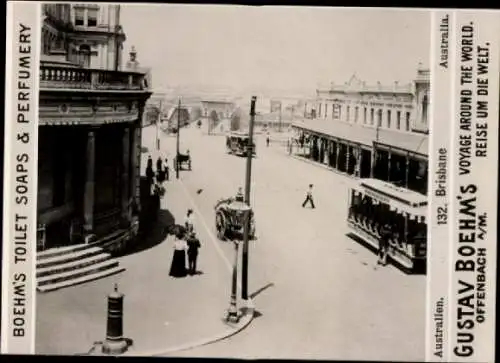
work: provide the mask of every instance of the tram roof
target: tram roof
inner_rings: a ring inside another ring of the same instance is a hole
[[[247,132],[239,131],[233,131],[229,133],[228,136],[234,136],[238,137],[247,138],[249,137],[249,134]]]
[[[371,147],[374,141],[380,144],[384,144],[411,152],[428,155],[429,141],[428,135],[424,134],[410,133],[401,132],[393,130],[388,130],[383,128],[379,128],[377,138],[377,129],[373,127],[369,127],[331,120],[327,120],[315,119],[316,120],[299,121],[292,123],[292,127],[298,128],[312,132],[361,144]]]
[[[428,200],[427,196],[411,190],[393,185],[393,184],[381,180],[370,178],[360,179],[358,185],[355,189],[376,199],[381,202],[412,214],[425,216],[427,212],[427,208]]]

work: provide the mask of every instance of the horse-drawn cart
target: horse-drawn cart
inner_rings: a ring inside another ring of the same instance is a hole
[[[222,240],[235,238],[238,239],[243,239],[245,222],[248,214],[250,220],[249,239],[255,239],[255,224],[254,215],[252,209],[243,202],[237,201],[231,198],[221,200],[215,205],[216,217],[215,223],[217,232],[217,237]]]
[[[184,165],[187,165],[188,170],[190,170],[192,169],[191,164],[191,158],[189,153],[187,154],[180,154],[180,153],[173,159],[174,167],[175,169],[179,168],[179,170],[182,170]]]

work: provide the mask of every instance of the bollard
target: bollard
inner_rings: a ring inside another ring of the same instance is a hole
[[[106,338],[102,348],[103,353],[108,354],[123,354],[128,348],[129,343],[123,336],[123,301],[124,295],[118,291],[118,286],[116,283],[113,292],[108,297],[107,327]]]

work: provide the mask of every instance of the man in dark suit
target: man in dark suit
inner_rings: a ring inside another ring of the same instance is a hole
[[[199,239],[196,236],[195,232],[193,231],[189,236],[186,241],[188,246],[188,252],[187,250],[188,258],[188,272],[191,276],[192,275],[196,274],[196,268],[198,253],[198,251],[201,246]]]

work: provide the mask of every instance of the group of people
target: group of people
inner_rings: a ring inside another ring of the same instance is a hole
[[[169,173],[168,158],[162,159],[159,155],[156,162],[156,173],[153,169],[153,161],[151,155],[148,156],[146,171],[146,176],[149,182],[152,183],[156,180],[160,184],[164,182],[169,180]]]
[[[198,252],[201,246],[200,242],[196,235],[194,227],[194,217],[192,209],[188,209],[183,228],[177,228],[175,235],[175,239],[173,247],[174,251],[171,265],[169,275],[176,278],[186,277],[188,275],[193,275],[197,274],[197,266]]]

